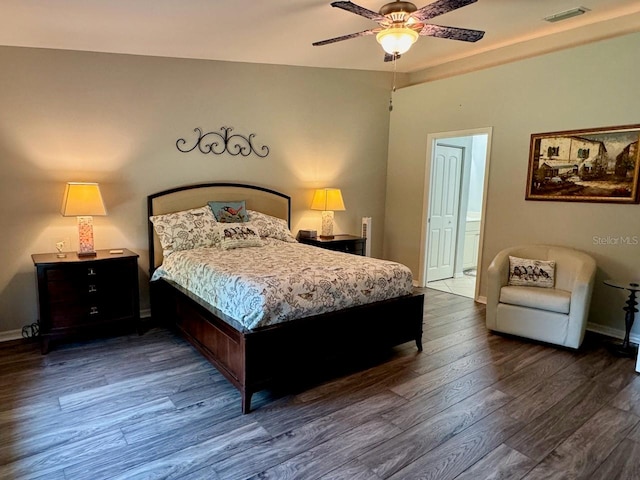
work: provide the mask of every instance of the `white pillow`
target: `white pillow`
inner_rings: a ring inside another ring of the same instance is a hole
[[[553,288],[555,277],[555,262],[531,259],[525,259],[509,256],[509,278],[508,285],[519,286],[529,286],[547,288]]]
[[[213,246],[219,240],[216,228],[217,223],[211,210],[207,205],[198,208],[161,215],[151,216],[150,220],[153,224],[163,249],[163,255],[167,256],[176,251],[193,249],[199,247]]]
[[[223,225],[219,223],[218,227],[219,245],[222,250],[225,250],[248,247],[260,247],[265,245],[256,228],[245,223],[228,223]]]
[[[247,210],[249,217],[249,224],[256,227],[258,232],[261,237],[269,238],[273,238],[291,243],[296,243],[297,241],[290,232],[286,220],[278,218],[259,212],[251,210]]]

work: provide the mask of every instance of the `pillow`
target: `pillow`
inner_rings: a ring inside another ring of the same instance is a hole
[[[158,236],[163,249],[164,256],[167,256],[176,251],[192,249],[198,247],[211,246],[216,243],[218,234],[216,228],[217,223],[209,207],[204,205],[203,207],[161,215],[151,216],[150,219]]]
[[[296,243],[297,241],[292,235],[288,227],[286,220],[278,218],[259,212],[251,210],[248,210],[249,222],[256,227],[258,232],[261,237],[267,237],[276,239],[291,243]]]
[[[218,201],[213,201],[207,202],[217,221],[221,223],[238,223],[247,222],[249,218],[246,210],[245,201],[228,202]]]
[[[224,250],[256,246],[264,246],[264,243],[261,239],[256,228],[246,224],[235,226],[219,224],[217,228],[219,233],[219,247]]]
[[[530,286],[546,288],[553,288],[555,275],[555,262],[530,259],[525,259],[509,256],[509,278],[508,285],[519,286]]]

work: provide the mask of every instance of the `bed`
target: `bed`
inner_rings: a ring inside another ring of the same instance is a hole
[[[311,363],[316,364],[344,352],[351,352],[355,350],[376,351],[413,341],[420,352],[422,347],[423,294],[411,291],[380,300],[372,293],[373,302],[336,309],[321,314],[316,311],[291,317],[280,308],[277,313],[285,320],[275,323],[248,315],[242,316],[226,308],[231,302],[215,303],[202,292],[177,275],[169,275],[163,270],[176,258],[186,263],[204,254],[199,249],[164,256],[165,251],[151,220],[149,226],[150,291],[152,317],[168,325],[175,325],[182,335],[210,361],[240,392],[242,413],[250,413],[252,395],[280,380],[304,373],[304,366]],[[245,201],[247,211],[258,212],[286,221],[285,228],[290,226],[291,200],[289,196],[263,187],[231,183],[206,183],[179,187],[148,195],[148,214],[150,218],[205,206],[211,201]],[[342,253],[326,252],[344,256],[339,259],[345,262],[367,262],[366,257],[358,257]],[[326,251],[306,245],[290,244],[291,249],[312,249],[319,258],[324,256]],[[263,257],[278,246],[267,245],[257,250]],[[238,255],[248,255],[252,248],[237,250]],[[278,243],[271,239],[265,239],[265,243]]]

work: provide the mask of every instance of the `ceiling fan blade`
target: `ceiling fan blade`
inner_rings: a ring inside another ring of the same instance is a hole
[[[378,31],[376,30],[366,30],[359,32],[345,35],[325,40],[312,43],[313,46],[321,46],[334,43],[341,41],[359,37],[364,36],[372,35]]]
[[[412,17],[421,22],[428,20],[435,17],[463,7],[476,2],[478,0],[438,0],[421,8],[411,14]]]
[[[376,12],[369,10],[350,1],[336,1],[331,3],[331,7],[336,7],[367,18],[379,22],[385,20],[385,17]]]
[[[384,58],[384,62],[390,62],[398,59],[402,56],[399,54],[393,54],[385,53]]]
[[[443,26],[431,24],[425,24],[419,33],[422,36],[427,36],[471,42],[475,42],[483,38],[485,32],[483,31],[455,27]]]

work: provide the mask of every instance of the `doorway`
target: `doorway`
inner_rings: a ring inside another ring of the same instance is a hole
[[[491,128],[429,135],[425,184],[423,227],[423,240],[421,248],[422,266],[422,286],[477,299],[479,287],[477,280],[481,261],[482,237],[484,226],[486,190]]]

